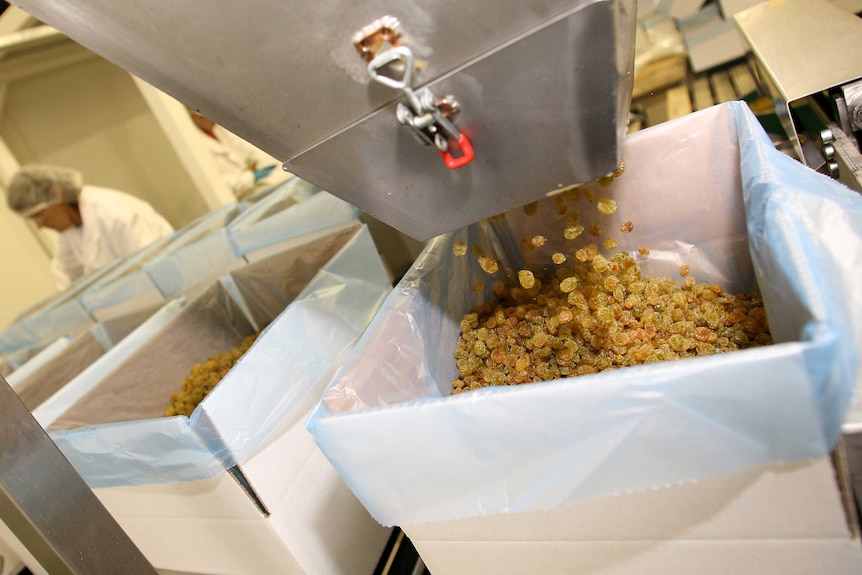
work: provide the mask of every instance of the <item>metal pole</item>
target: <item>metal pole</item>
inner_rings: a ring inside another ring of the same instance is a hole
[[[156,571],[100,502],[13,391],[4,378],[0,377],[0,518],[46,571],[54,575],[157,575]]]

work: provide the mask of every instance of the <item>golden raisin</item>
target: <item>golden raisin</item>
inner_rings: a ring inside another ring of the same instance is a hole
[[[167,417],[179,415],[191,416],[194,410],[253,344],[260,332],[247,337],[236,347],[210,357],[203,364],[195,364],[192,368],[190,374],[180,385],[180,391],[169,396],[171,404],[164,412]]]
[[[606,215],[611,215],[617,211],[617,204],[615,200],[607,198],[600,198],[597,203],[597,209],[601,214]]]
[[[479,256],[478,261],[481,268],[487,273],[492,274],[497,272],[499,270],[497,261],[492,258],[485,256]]]
[[[518,273],[518,277],[520,285],[525,289],[530,289],[535,285],[536,281],[534,275],[531,271],[527,270],[520,270]]]
[[[583,233],[584,227],[580,225],[572,225],[565,228],[563,234],[566,240],[572,240],[578,237]]]
[[[577,288],[578,282],[578,278],[574,276],[564,279],[560,284],[560,289],[562,293],[567,293],[571,292]]]
[[[610,260],[599,254],[596,244],[589,244],[575,253],[590,265],[577,264],[573,270],[558,267],[548,277],[531,274],[534,284],[495,288],[496,301],[487,302],[461,319],[461,334],[454,353],[459,378],[452,380],[452,393],[458,393],[491,385],[513,385],[590,374],[621,367],[729,352],[746,347],[772,344],[766,313],[759,293],[729,295],[717,284],[698,284],[690,275],[680,285],[668,277],[642,278],[637,264],[627,252],[617,252]]]

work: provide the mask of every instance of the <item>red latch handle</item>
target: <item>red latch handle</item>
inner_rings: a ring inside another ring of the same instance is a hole
[[[470,163],[474,158],[474,151],[470,142],[464,133],[461,133],[457,143],[458,149],[460,147],[461,155],[457,157],[453,156],[450,151],[440,152],[440,154],[448,168],[453,170],[464,166]]]

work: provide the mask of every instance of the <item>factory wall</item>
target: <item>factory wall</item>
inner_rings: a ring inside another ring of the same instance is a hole
[[[181,104],[160,93],[155,98],[165,98],[162,104],[154,107],[152,89],[148,91],[128,73],[66,38],[47,47],[28,51],[24,57],[10,57],[0,62],[0,184],[4,184],[20,165],[35,162],[75,167],[83,173],[85,183],[122,190],[148,201],[177,229],[231,199],[227,191],[221,194],[203,189],[198,167],[189,167],[189,150],[177,149],[195,145],[195,140],[187,135],[193,127],[189,119],[184,140],[165,125],[188,120]],[[0,264],[3,268],[1,291],[0,329],[5,328],[20,312],[56,292],[49,265],[56,238],[55,232],[38,230],[9,211],[3,195],[0,210]],[[173,108],[173,116],[166,120],[158,109]]]

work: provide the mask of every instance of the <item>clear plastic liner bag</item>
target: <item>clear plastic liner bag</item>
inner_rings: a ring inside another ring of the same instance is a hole
[[[42,342],[26,347],[2,353],[0,356],[0,361],[6,373],[3,373],[4,377],[8,376],[12,373],[24,367],[24,366],[47,348],[57,343],[56,339]],[[70,338],[73,336],[69,335],[57,339]]]
[[[305,192],[302,200],[286,209],[269,214],[254,221],[245,219],[237,222],[228,229],[228,235],[235,253],[247,257],[254,253],[308,234],[359,220],[359,211],[353,206],[326,192],[318,191],[312,194],[310,189],[306,186],[295,186],[294,195]],[[293,178],[286,186],[295,181],[301,183],[298,178]]]
[[[450,396],[452,380],[458,376],[453,355],[463,315],[490,298],[498,280],[514,286],[516,270],[552,268],[550,254],[602,241],[585,232],[573,243],[562,237],[564,217],[554,197],[539,202],[534,216],[520,209],[433,239],[384,304],[307,423],[318,445],[373,516],[384,525],[402,525],[513,512],[560,508],[583,499],[716,477],[775,461],[803,460],[827,454],[834,446],[851,405],[859,369],[858,349],[862,343],[862,307],[858,290],[862,197],[776,151],[745,104],[731,102],[629,136],[623,150],[625,172],[608,186],[592,185],[594,200],[578,200],[582,226],[598,225],[638,262],[644,277],[669,276],[679,280],[683,263],[698,281],[721,284],[730,293],[761,290],[775,344],[710,356],[636,366],[529,385],[490,387]],[[499,262],[500,271],[490,276],[479,267],[473,245]],[[540,233],[548,239],[541,249],[523,251],[521,241]],[[600,197],[616,200],[617,210],[608,216],[595,209]],[[452,253],[457,241],[471,247],[465,256]]]
[[[101,365],[80,376],[61,391],[66,395],[35,414],[73,465],[92,488],[206,479],[248,460],[274,438],[274,431],[306,417],[343,359],[392,288],[367,228],[357,222],[225,275],[192,300],[154,332],[147,333],[132,351],[121,349],[126,340],[100,358]],[[189,416],[164,417],[165,409],[194,364],[232,348],[262,329],[251,347]]]
[[[48,306],[31,317],[18,321],[0,333],[0,352],[6,353],[47,344],[60,337],[76,330],[80,330],[95,323],[93,318],[82,306],[79,300],[75,298],[60,302]]]
[[[244,228],[288,208],[309,198],[321,189],[297,177],[293,177],[288,181],[276,186],[265,195],[248,204],[241,217],[237,218],[230,223],[230,227],[239,228]]]
[[[246,255],[251,251],[267,247],[336,225],[340,225],[357,219],[358,213],[354,208],[326,193],[312,194],[308,186],[299,185],[302,181],[294,177],[267,197],[248,209],[228,225],[204,238],[146,266],[145,271],[165,297],[175,297],[194,285],[212,280],[229,271],[247,263]]]
[[[197,284],[210,282],[232,269],[242,266],[246,262],[234,253],[227,236],[227,230],[223,228],[213,232],[193,243],[186,245],[170,254],[146,264],[141,272],[162,297],[169,298],[177,297],[189,288]]]
[[[156,312],[130,333],[119,341],[106,353],[101,355],[72,378],[68,383],[42,402],[38,407],[31,409],[34,417],[43,427],[47,427],[77,401],[87,393],[124,361],[176,317],[188,303],[186,298],[180,297],[169,302]]]
[[[163,302],[182,293],[182,289],[169,293],[163,293],[148,272],[148,267],[157,262],[170,258],[174,254],[199,243],[218,233],[243,213],[243,206],[233,202],[199,218],[175,233],[170,241],[138,252],[127,264],[86,290],[81,299],[84,306],[95,317],[100,320],[117,315],[125,314],[134,309],[147,306],[159,301]],[[212,255],[204,252],[203,261],[212,266],[218,266],[219,252],[214,251]],[[226,269],[211,267],[210,269]]]
[[[99,322],[75,337],[67,336],[56,341],[14,373],[15,377],[10,379],[10,384],[26,407],[32,411],[57,392],[95,361],[127,336],[160,309],[160,305]]]
[[[49,321],[43,321],[51,311],[68,305],[75,301],[72,307],[80,307],[89,312],[87,305],[83,302],[83,297],[86,292],[97,285],[121,274],[126,270],[135,265],[138,259],[161,249],[172,242],[178,233],[174,232],[157,240],[139,251],[117,260],[76,280],[73,286],[63,292],[56,294],[41,301],[20,313],[16,318],[12,328],[29,321],[34,320],[48,327],[52,325]],[[77,309],[73,313],[78,314]]]
[[[57,339],[38,351],[8,375],[6,376],[7,382],[13,389],[21,382],[59,355],[70,344],[74,338],[71,336],[64,336]]]

